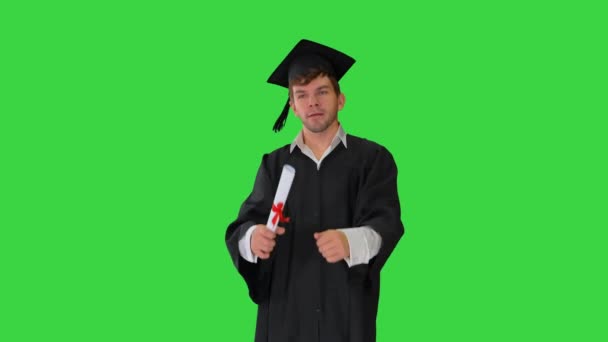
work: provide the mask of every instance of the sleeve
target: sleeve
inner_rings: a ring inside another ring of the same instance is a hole
[[[381,245],[381,237],[371,227],[367,227],[362,227],[348,228],[336,229],[342,232],[346,235],[349,245],[349,253],[350,257],[345,258],[345,261],[349,267],[351,267],[362,264],[368,264],[370,259],[377,255]]]
[[[366,271],[371,279],[376,279],[404,232],[404,228],[401,219],[401,211],[397,188],[397,168],[391,153],[382,146],[378,146],[362,169],[361,186],[355,202],[355,212],[354,227],[369,226],[381,237],[382,243],[377,255],[369,261],[369,267]]]
[[[251,246],[251,236],[256,226],[254,225],[248,229],[243,237],[239,241],[239,253],[242,258],[251,263],[257,263],[257,256],[252,253]]]
[[[272,258],[267,260],[260,260],[256,263],[252,263],[245,260],[241,255],[239,249],[239,241],[244,238],[251,226],[258,224],[264,224],[272,205],[272,185],[267,166],[267,161],[268,155],[264,155],[262,162],[258,170],[252,192],[246,199],[240,208],[238,216],[236,220],[229,224],[226,232],[225,239],[226,244],[233,263],[236,268],[247,284],[250,298],[256,303],[262,302],[268,297],[270,282],[270,274]]]

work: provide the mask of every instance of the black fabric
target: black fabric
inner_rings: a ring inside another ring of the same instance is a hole
[[[251,299],[258,305],[255,342],[309,342],[313,341],[336,342],[375,342],[377,310],[380,284],[380,272],[404,231],[400,216],[400,206],[397,191],[397,169],[391,154],[382,146],[367,140],[347,135],[347,149],[341,144],[324,159],[319,170],[314,162],[297,148],[290,154],[288,145],[264,156],[256,177],[253,191],[242,205],[237,219],[229,225],[226,234],[226,243],[234,264],[247,284]],[[253,224],[266,224],[282,168],[286,162],[297,170],[284,212],[291,220],[285,225],[286,233],[278,238],[270,259],[253,264],[241,259],[238,248],[238,241]],[[313,234],[327,229],[356,227],[371,226],[382,238],[381,252],[368,263],[349,268],[344,261],[332,264],[326,262],[318,251]]]
[[[332,65],[326,58],[322,57],[317,54],[308,54],[296,58],[291,64],[288,71],[288,82],[295,80],[315,70],[321,71],[327,75],[337,78],[336,73]]]
[[[273,127],[273,132],[278,132],[283,128],[285,124],[287,119],[290,106],[289,103],[289,98],[288,98],[284,107],[281,113],[277,119]]]
[[[307,70],[313,67],[318,67],[322,69],[327,69],[339,81],[355,62],[355,59],[339,51],[332,48],[306,39],[301,39],[294,47],[272,73],[267,82],[287,88],[290,79],[299,76]]]

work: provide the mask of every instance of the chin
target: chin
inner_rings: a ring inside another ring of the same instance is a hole
[[[306,126],[307,129],[311,132],[315,133],[319,133],[323,132],[328,129],[329,125],[322,125],[320,126]]]

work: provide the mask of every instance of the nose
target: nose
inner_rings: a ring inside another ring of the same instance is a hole
[[[313,94],[309,98],[309,107],[314,107],[318,106],[318,103],[317,96]]]

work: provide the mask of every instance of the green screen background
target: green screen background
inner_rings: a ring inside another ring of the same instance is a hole
[[[225,229],[251,189],[261,155],[290,142],[301,126],[292,114],[281,134],[270,130],[286,98],[286,91],[264,81],[298,39],[306,38],[335,47],[358,59],[341,84],[348,101],[339,118],[349,133],[377,141],[391,150],[400,169],[398,182],[406,233],[383,271],[378,326],[378,341],[604,341],[608,338],[606,280],[606,173],[606,79],[606,8],[600,1],[360,2],[182,2],[87,2],[0,4],[0,332],[1,341],[253,341],[256,309],[230,260],[224,244]]]

